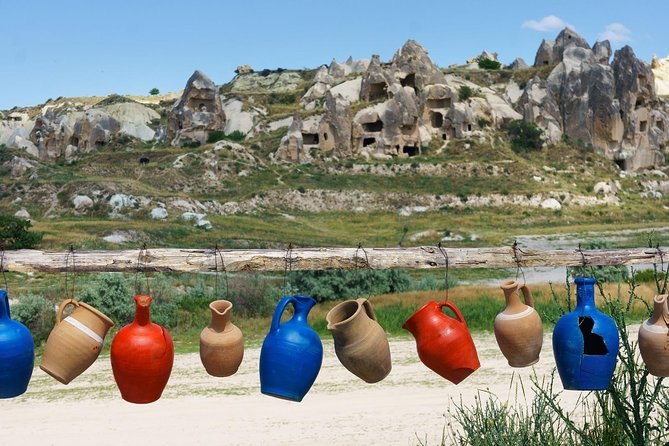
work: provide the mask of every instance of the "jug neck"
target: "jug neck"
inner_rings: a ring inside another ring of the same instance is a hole
[[[335,310],[335,314],[328,318],[328,324],[327,328],[331,331],[334,337],[344,344],[353,344],[366,334],[369,324],[370,319],[361,302],[351,300],[338,305]]]
[[[142,326],[147,325],[151,323],[150,316],[150,310],[149,310],[152,299],[149,295],[138,295],[134,297],[136,305],[136,311],[135,315],[134,322]]]
[[[224,300],[218,300],[213,302],[209,305],[212,315],[211,325],[210,323],[211,328],[217,332],[222,332],[225,330],[229,323],[233,305],[231,302]]]
[[[575,281],[577,288],[576,292],[577,294],[577,308],[596,308],[595,304],[594,293],[594,285],[596,281],[594,278],[576,278]]]
[[[6,290],[0,290],[0,320],[3,319],[10,319],[10,312],[9,301]]]
[[[668,295],[656,295],[654,298],[654,303],[653,312],[648,322],[649,324],[658,326],[666,329],[669,325],[669,309],[667,306],[667,299]]]
[[[300,321],[307,321],[308,315],[311,309],[315,306],[317,302],[312,298],[308,296],[301,296],[293,296],[293,303],[295,310],[294,315],[292,319]]]
[[[503,290],[505,298],[506,306],[505,310],[512,312],[519,312],[525,309],[526,305],[522,303],[518,294],[518,290],[521,284],[514,280],[510,280],[503,283],[500,287]]]
[[[404,329],[408,330],[416,339],[420,334],[418,328],[419,323],[434,314],[438,317],[445,317],[440,308],[438,304],[434,301],[430,301],[425,304],[411,316],[406,320],[402,327]]]

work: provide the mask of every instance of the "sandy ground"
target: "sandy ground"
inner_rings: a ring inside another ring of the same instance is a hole
[[[206,374],[197,353],[177,355],[171,378],[161,399],[154,404],[136,405],[122,401],[113,380],[109,357],[102,357],[88,370],[68,386],[63,386],[36,367],[28,392],[21,397],[0,401],[0,432],[2,444],[47,445],[128,445],[141,444],[174,445],[215,443],[222,445],[412,445],[420,444],[439,445],[444,428],[452,421],[448,411],[453,409],[453,401],[470,402],[479,391],[488,389],[505,401],[516,402],[516,392],[510,382],[522,380],[527,392],[531,387],[529,378],[534,369],[540,375],[549,375],[554,366],[549,334],[546,334],[540,362],[534,367],[519,369],[510,368],[499,351],[492,333],[481,333],[474,337],[482,364],[481,368],[456,387],[425,367],[418,359],[414,340],[408,339],[391,339],[392,373],[382,383],[366,384],[346,370],[336,358],[331,340],[325,340],[323,366],[314,386],[301,403],[288,402],[260,394],[258,372],[259,348],[247,348],[242,366],[236,375],[226,378],[213,378]],[[574,404],[581,392],[564,392],[564,404]]]

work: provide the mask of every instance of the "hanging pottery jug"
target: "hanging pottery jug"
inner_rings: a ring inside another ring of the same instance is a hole
[[[652,316],[640,326],[638,336],[638,343],[642,358],[650,374],[659,377],[669,377],[669,309],[667,301],[668,295],[657,295],[654,299],[654,304]]]
[[[403,328],[411,332],[416,339],[418,354],[421,361],[429,368],[455,384],[459,383],[480,367],[480,364],[474,343],[465,321],[459,310],[453,303],[446,301],[438,304],[431,300],[418,310],[403,324]],[[442,307],[447,307],[455,313],[457,319],[446,315],[442,311]]]
[[[60,304],[56,317],[56,324],[49,336],[45,347],[40,368],[44,371],[63,384],[67,384],[84,372],[98,357],[102,349],[105,337],[108,331],[114,324],[112,320],[88,304],[76,301],[72,299],[67,299]],[[66,318],[62,319],[65,308],[71,305],[75,307],[74,311]]]
[[[619,343],[619,337],[617,327],[612,318],[596,309],[594,298],[595,278],[576,278],[577,307],[573,311],[561,317],[554,328],[553,337],[553,349],[558,371],[564,388],[568,390],[605,390],[608,386],[615,369]]]
[[[543,328],[540,316],[534,308],[531,292],[526,285],[521,286],[517,281],[510,280],[503,283],[501,287],[505,295],[506,305],[505,309],[496,316],[494,323],[494,331],[496,339],[501,351],[511,367],[524,367],[532,365],[538,362],[543,340]],[[518,295],[518,288],[522,290],[525,303],[522,303]]]
[[[0,290],[0,398],[12,398],[23,394],[26,390],[32,374],[34,362],[34,344],[32,336],[27,328],[19,322],[11,319],[9,302],[6,290]]]
[[[165,328],[150,321],[149,307],[152,300],[150,296],[140,295],[134,297],[136,304],[136,312],[134,321],[121,329],[113,339],[111,347],[111,362],[114,378],[124,400],[134,403],[150,403],[159,399],[170,377],[174,358],[174,349],[172,340]]]
[[[231,376],[236,373],[243,359],[244,347],[244,342],[241,330],[230,322],[233,304],[226,300],[216,300],[209,305],[212,315],[212,320],[210,325],[203,329],[200,335],[200,354],[201,360],[207,372],[212,376],[221,377]]]
[[[308,313],[317,302],[312,298],[305,296],[287,296],[282,298],[274,312],[270,330],[263,343],[260,355],[260,371],[261,393],[268,395],[294,401],[301,401],[313,384],[319,372],[322,363],[323,349],[321,341],[318,335],[309,325],[307,321]],[[280,323],[282,313],[290,302],[294,308],[294,314],[292,318],[284,323]]]
[[[388,340],[383,329],[378,323],[370,302],[366,298],[344,301],[331,309],[326,316],[328,330],[330,330],[334,339],[335,352],[341,363],[351,372],[368,383],[376,383],[385,378],[391,372],[391,358]]]

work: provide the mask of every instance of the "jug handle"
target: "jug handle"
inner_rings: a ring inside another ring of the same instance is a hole
[[[295,300],[292,296],[284,296],[278,304],[275,310],[272,318],[271,327],[271,331],[275,331],[279,328],[281,317],[284,311],[286,306]]]
[[[73,299],[67,299],[63,301],[62,301],[59,307],[58,313],[56,315],[56,324],[60,323],[62,318],[63,313],[66,307],[70,305],[71,305],[78,307],[80,303]]]
[[[439,308],[447,307],[453,311],[456,315],[457,319],[462,323],[466,324],[464,318],[458,308],[453,304],[449,301],[444,301],[439,304]]]
[[[359,304],[363,306],[369,318],[375,321],[377,321],[377,319],[375,313],[371,304],[368,299],[364,298],[359,298],[355,300],[359,303]]]
[[[532,296],[531,292],[527,286],[528,285],[523,285],[521,288],[523,295],[526,306],[527,305],[533,308],[534,308],[534,305]]]

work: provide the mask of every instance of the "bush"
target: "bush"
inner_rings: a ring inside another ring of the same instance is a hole
[[[301,294],[305,294],[313,297],[319,301],[324,301],[353,298],[383,294],[403,292],[410,288],[411,282],[409,275],[405,271],[397,270],[374,270],[363,269],[359,270],[307,271],[292,274],[291,285]]]
[[[158,88],[152,88],[149,92],[150,95],[154,96],[160,94],[160,92]]]
[[[6,249],[31,249],[36,247],[42,240],[43,234],[39,232],[30,232],[29,230],[32,225],[30,221],[8,215],[0,215],[0,245]]]
[[[241,274],[229,276],[228,293],[227,298],[233,305],[235,313],[243,317],[260,317],[270,315],[273,311],[276,304],[281,296],[281,290],[274,285],[269,279],[257,273],[250,274]]]
[[[225,135],[225,139],[236,142],[240,142],[244,140],[246,136],[245,135],[244,133],[238,130],[237,130]]]
[[[81,301],[89,304],[103,313],[112,319],[119,328],[125,325],[132,321],[134,317],[135,309],[133,298],[134,293],[129,279],[122,274],[116,273],[96,274],[93,279],[84,284],[80,293],[77,299]]]
[[[501,63],[497,61],[488,59],[487,58],[483,58],[478,61],[478,64],[479,68],[487,70],[496,70],[500,69],[501,65]]]
[[[531,151],[536,151],[541,149],[543,145],[543,131],[533,123],[522,120],[514,120],[509,123],[506,128],[507,133],[511,142],[512,149],[517,153],[523,153]]]
[[[54,305],[45,298],[41,296],[29,294],[19,299],[19,302],[11,307],[12,317],[27,326],[33,337],[35,344],[38,345],[46,341],[55,323],[55,316]]]
[[[207,140],[206,142],[211,144],[222,140],[225,139],[225,135],[224,131],[220,130],[214,130],[216,131],[211,131],[208,135]]]
[[[461,85],[463,86],[460,86],[458,91],[459,101],[465,101],[474,96],[475,92],[472,88],[466,85]]]

